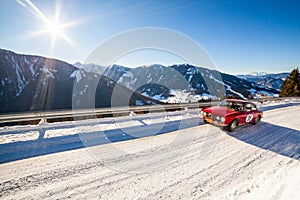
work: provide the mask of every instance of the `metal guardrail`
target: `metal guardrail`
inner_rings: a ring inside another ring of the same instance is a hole
[[[176,104],[153,105],[147,106],[121,107],[104,108],[94,109],[70,110],[51,111],[26,113],[10,114],[0,115],[0,123],[19,122],[23,122],[36,120],[40,120],[49,121],[54,120],[59,121],[59,119],[63,119],[70,118],[70,120],[85,119],[100,117],[112,116],[121,116],[128,115],[131,113],[137,113],[135,114],[153,112],[170,111],[181,110],[187,108],[192,109],[210,106],[219,104],[217,102],[204,102],[206,103]]]
[[[12,114],[0,115],[0,123],[21,122],[27,122],[35,120],[42,120],[45,122],[53,120],[54,121],[60,121],[61,118],[65,120],[69,118],[69,121],[80,119],[89,119],[98,117],[115,116],[120,116],[129,115],[129,113],[144,113],[166,111],[173,111],[180,110],[188,108],[193,109],[216,105],[219,103],[217,102],[204,102],[202,103],[192,103],[172,104],[156,105],[146,106],[124,107],[103,108],[95,109],[70,110],[68,110],[39,112]],[[252,100],[249,100],[255,102],[277,101],[289,99],[295,99],[300,100],[300,97],[283,97],[281,98],[264,98]]]
[[[293,99],[298,100],[300,100],[300,97],[278,97],[274,98],[266,98],[252,99],[248,101],[255,102],[260,102],[275,101],[290,100],[295,100]]]

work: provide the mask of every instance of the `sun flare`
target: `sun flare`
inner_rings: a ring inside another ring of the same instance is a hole
[[[61,19],[60,18],[61,6],[59,1],[56,1],[55,13],[52,19],[48,17],[45,16],[43,12],[39,9],[29,0],[18,0],[17,2],[24,7],[34,15],[42,22],[42,26],[40,30],[33,32],[32,35],[33,36],[47,35],[51,37],[51,42],[49,48],[50,52],[54,49],[57,38],[61,38],[71,46],[77,49],[79,49],[78,48],[75,42],[65,33],[66,29],[80,24],[80,21],[74,21],[66,23],[62,23]]]
[[[63,29],[62,25],[58,22],[48,22],[46,25],[46,29],[45,27],[46,32],[50,33],[53,36],[61,35],[63,33]]]

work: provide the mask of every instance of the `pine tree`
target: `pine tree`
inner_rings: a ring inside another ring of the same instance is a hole
[[[281,87],[281,91],[280,95],[281,97],[292,96],[300,96],[300,76],[298,68],[296,68],[292,70],[292,71],[285,81]]]

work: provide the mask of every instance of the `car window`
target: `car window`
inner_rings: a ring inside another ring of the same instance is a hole
[[[234,104],[234,109],[237,111],[243,111],[244,109],[244,107],[242,103],[236,102]]]
[[[251,105],[251,110],[257,110],[256,105],[252,104]]]
[[[236,111],[242,111],[244,110],[243,105],[243,104],[239,102],[229,101],[224,101],[220,102],[219,106],[224,107],[230,108]]]
[[[245,111],[251,111],[252,109],[252,104],[246,104],[245,107]]]

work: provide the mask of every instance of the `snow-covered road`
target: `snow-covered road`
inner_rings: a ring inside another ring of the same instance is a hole
[[[264,120],[255,126],[249,125],[238,128],[234,133],[225,132],[216,127],[200,122],[200,126],[192,126],[197,120],[192,112],[177,115],[176,113],[164,117],[165,121],[170,121],[169,128],[172,124],[178,126],[178,118],[186,123],[179,124],[184,129],[163,134],[137,139],[105,144],[74,150],[61,152],[0,164],[0,198],[5,199],[41,199],[45,198],[58,199],[160,199],[299,199],[300,171],[300,104],[289,104],[283,103],[265,106]],[[153,114],[150,118],[140,119],[129,125],[120,119],[118,127],[123,127],[129,136],[141,131],[135,123],[154,124],[151,130],[162,130],[160,116]],[[76,135],[79,130],[92,131],[90,125],[75,127],[65,125],[59,131],[61,135]],[[42,137],[56,137],[57,132],[53,130],[45,133]],[[19,138],[7,139],[2,138],[2,145],[10,145],[12,140],[20,140]],[[114,129],[107,124],[100,130],[107,130]],[[6,129],[7,133],[15,131]],[[27,131],[33,130],[27,127]],[[68,131],[62,131],[68,127]]]

